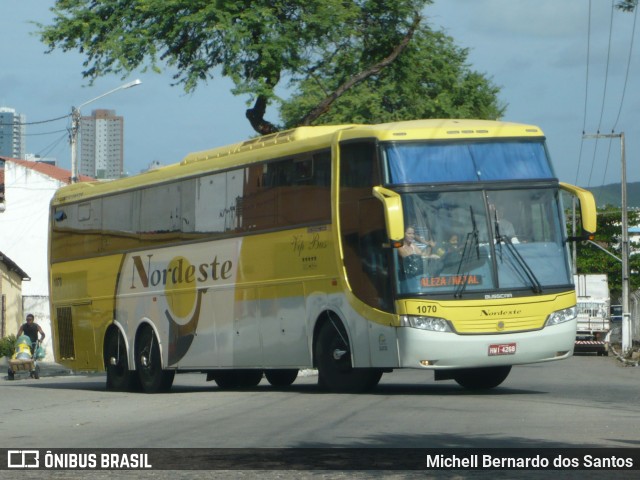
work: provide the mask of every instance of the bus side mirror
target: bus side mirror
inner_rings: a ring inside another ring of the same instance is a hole
[[[582,224],[582,228],[583,234],[578,237],[572,237],[568,239],[569,241],[586,240],[592,238],[596,231],[597,219],[597,211],[594,197],[592,193],[582,188],[561,182],[560,183],[560,187],[561,189],[578,198],[580,205],[580,213]]]
[[[372,192],[373,196],[380,200],[383,204],[384,208],[387,235],[391,243],[402,242],[404,237],[404,225],[402,204],[400,195],[393,191],[380,186],[374,186]]]

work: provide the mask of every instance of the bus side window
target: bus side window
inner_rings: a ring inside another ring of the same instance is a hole
[[[237,227],[241,231],[257,231],[325,223],[329,223],[331,218],[330,185],[330,155],[328,151],[314,154],[308,153],[247,167],[242,195],[240,202],[242,215],[238,217],[241,224]]]

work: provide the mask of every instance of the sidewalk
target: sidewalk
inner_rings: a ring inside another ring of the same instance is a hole
[[[74,374],[71,370],[61,365],[54,362],[38,361],[38,365],[40,370],[39,374],[41,378],[46,377],[65,376]],[[8,375],[9,359],[6,357],[0,357],[0,380],[8,380]],[[28,371],[26,375],[28,378]]]

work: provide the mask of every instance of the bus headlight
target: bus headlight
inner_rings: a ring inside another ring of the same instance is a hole
[[[451,332],[452,330],[448,321],[442,318],[421,316],[401,316],[401,326],[409,327],[439,332]]]
[[[577,309],[576,306],[557,311],[550,314],[547,319],[545,326],[557,325],[565,322],[573,320],[577,315]]]

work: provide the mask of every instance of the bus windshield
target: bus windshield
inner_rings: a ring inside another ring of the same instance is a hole
[[[388,184],[412,184],[489,181],[502,180],[551,179],[555,177],[547,155],[543,140],[508,140],[502,139],[498,141],[466,142],[425,142],[391,143],[384,146],[384,152],[388,166]]]
[[[472,294],[496,298],[547,292],[550,287],[565,287],[571,283],[558,191],[550,188],[527,189],[406,193],[402,195],[405,226],[405,238],[402,247],[398,248],[394,256],[396,276],[396,291],[402,296],[418,294],[441,294],[458,298]]]

